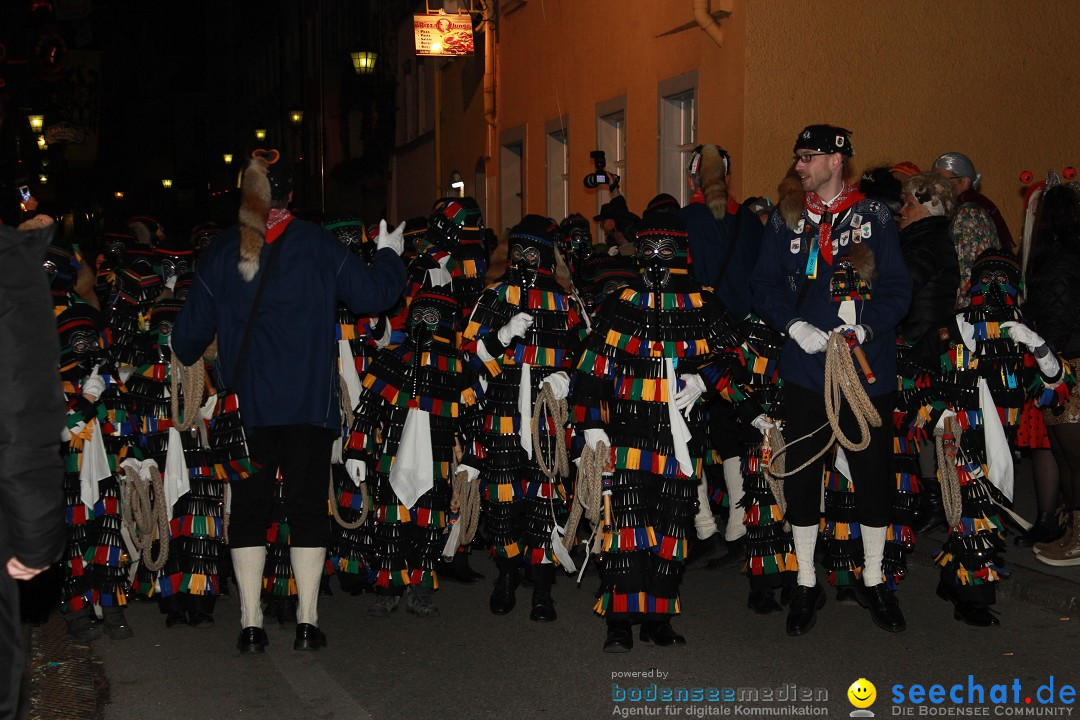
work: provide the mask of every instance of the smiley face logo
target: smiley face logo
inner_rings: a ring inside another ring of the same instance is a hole
[[[848,689],[847,696],[852,705],[857,708],[862,709],[870,707],[874,702],[876,698],[876,688],[871,682],[864,678],[860,678],[853,683]]]

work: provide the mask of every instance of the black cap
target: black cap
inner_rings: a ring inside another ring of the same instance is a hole
[[[602,205],[598,215],[593,216],[594,221],[599,221],[607,219],[618,221],[625,219],[631,214],[628,207],[624,196],[618,195]]]
[[[830,125],[821,124],[807,126],[800,134],[794,145],[794,151],[809,150],[830,154],[839,153],[847,157],[853,157],[853,149],[851,143],[851,132],[840,127]]]

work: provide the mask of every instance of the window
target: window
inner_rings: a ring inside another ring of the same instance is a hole
[[[627,186],[627,172],[626,97],[622,96],[597,105],[597,149],[605,151],[607,172],[619,175],[621,179],[619,190],[625,195]],[[597,196],[597,212],[605,202],[610,200],[611,196],[607,186],[599,186]]]
[[[659,146],[657,192],[666,192],[677,198],[681,205],[686,205],[691,197],[686,180],[686,168],[691,153],[698,143],[696,131],[696,72],[690,74],[662,82],[659,87]]]
[[[547,209],[547,215],[559,222],[569,215],[569,157],[568,130],[562,118],[550,122],[546,138]]]

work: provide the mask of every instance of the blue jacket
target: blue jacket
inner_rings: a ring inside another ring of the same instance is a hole
[[[876,200],[864,199],[840,214],[833,222],[834,257],[831,266],[819,257],[816,280],[808,280],[806,271],[812,242],[818,232],[818,225],[804,208],[800,232],[791,231],[785,224],[778,210],[773,212],[766,227],[761,251],[753,273],[754,309],[772,327],[786,332],[795,321],[804,320],[828,333],[843,323],[838,314],[841,305],[832,295],[833,270],[861,243],[872,251],[877,277],[871,283],[870,298],[855,301],[856,324],[866,325],[870,333],[862,348],[878,381],[871,385],[859,374],[868,395],[880,395],[896,390],[896,327],[907,313],[912,293],[912,282],[900,250],[897,228],[888,208]],[[779,370],[781,378],[815,392],[824,392],[825,353],[806,354],[794,340],[789,340],[782,351]],[[810,283],[800,308],[795,307],[804,281]]]
[[[203,254],[194,283],[171,336],[172,349],[179,361],[189,366],[197,361],[216,335],[218,340],[218,370],[223,386],[237,391],[244,424],[248,428],[296,424],[340,428],[336,308],[339,299],[358,315],[373,314],[389,308],[404,290],[405,268],[399,257],[390,249],[377,251],[370,266],[327,231],[314,224],[294,218],[276,242],[283,244],[273,267],[258,312],[245,366],[239,377],[239,386],[233,386],[233,373],[252,306],[272,245],[263,244],[259,270],[250,282],[245,282],[238,272],[239,231],[236,226],[221,234]]]
[[[761,245],[763,228],[758,216],[747,208],[731,203],[723,219],[718,222],[704,203],[691,203],[678,212],[686,227],[690,250],[691,270],[698,281],[704,286],[711,287],[737,321],[744,319],[751,311],[751,291],[750,278]],[[727,268],[720,278],[723,262],[734,234],[737,220],[739,225],[738,236]]]

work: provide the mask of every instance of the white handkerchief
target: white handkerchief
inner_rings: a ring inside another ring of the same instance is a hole
[[[427,411],[411,408],[407,415],[397,453],[390,472],[389,479],[392,488],[398,498],[405,507],[411,508],[423,494],[434,487],[434,476],[430,429],[430,417]]]
[[[518,399],[518,408],[520,416],[519,435],[521,447],[525,450],[529,459],[533,459],[532,432],[532,424],[531,371],[529,363],[522,363]]]
[[[169,439],[165,463],[165,468],[163,477],[167,515],[170,522],[173,517],[173,508],[176,501],[190,491],[190,481],[188,469],[183,451],[181,435],[175,427],[169,427]]]
[[[102,435],[102,430],[98,419],[93,419],[89,426],[92,432],[91,438],[84,442],[82,460],[80,470],[80,498],[83,504],[92,510],[100,496],[98,482],[112,475]]]
[[[675,453],[681,471],[688,477],[693,477],[693,466],[689,452],[688,445],[691,435],[687,424],[675,406],[674,398],[676,394],[676,378],[673,358],[664,358],[664,364],[667,387],[667,401],[669,418]]]
[[[986,449],[989,481],[1003,493],[1008,500],[1012,502],[1014,492],[1013,459],[1006,435],[989,387],[985,379],[979,378],[979,398],[983,421],[984,442]]]
[[[339,372],[344,381],[349,396],[346,400],[350,410],[356,407],[361,391],[361,381],[355,365],[354,357],[348,340],[339,340]]]

